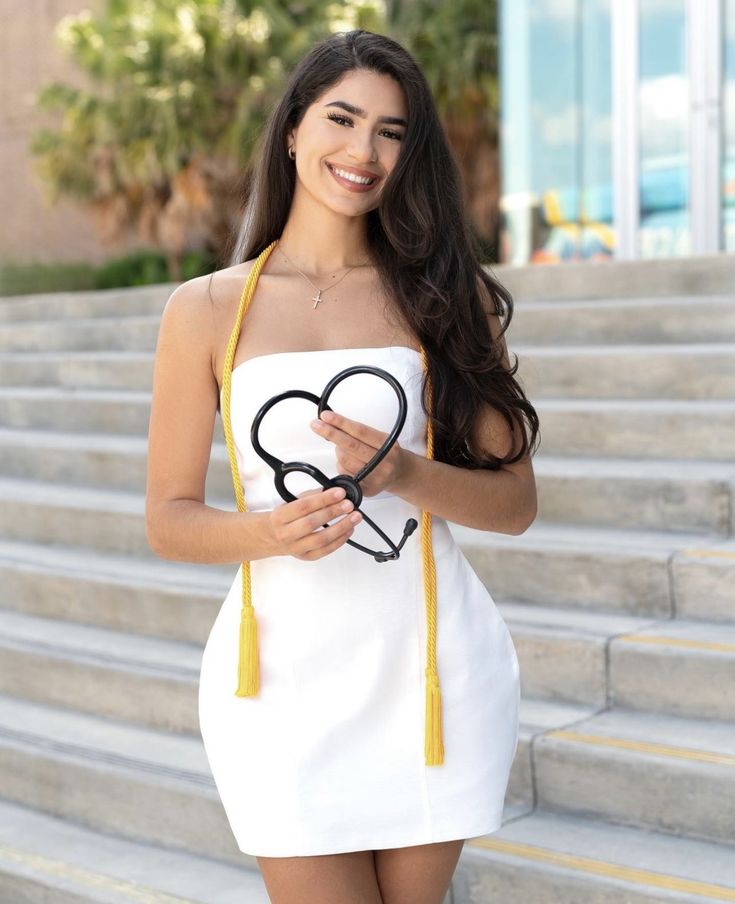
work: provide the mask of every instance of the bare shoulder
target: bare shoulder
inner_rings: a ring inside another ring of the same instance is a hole
[[[166,336],[177,336],[177,344],[188,349],[191,355],[199,359],[205,356],[210,360],[212,374],[216,374],[216,362],[223,324],[231,323],[235,307],[239,298],[238,286],[241,288],[255,260],[242,263],[189,279],[177,286],[168,298],[161,317],[161,333]]]

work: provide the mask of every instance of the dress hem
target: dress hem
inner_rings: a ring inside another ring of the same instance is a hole
[[[261,857],[284,857],[315,856],[344,853],[366,850],[379,850],[414,846],[460,839],[468,840],[496,832],[502,825],[502,810],[481,829],[462,833],[457,830],[436,833],[422,838],[413,834],[410,840],[398,838],[393,839],[388,843],[384,840],[376,840],[374,836],[369,835],[355,836],[350,840],[337,845],[332,842],[327,845],[314,844],[306,850],[291,848],[287,851],[280,847],[254,850],[249,844],[246,849],[238,843],[238,847],[241,852],[250,856]]]

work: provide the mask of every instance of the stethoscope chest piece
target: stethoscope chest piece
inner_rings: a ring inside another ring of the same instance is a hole
[[[356,365],[343,370],[330,379],[320,396],[305,390],[290,390],[274,396],[263,404],[254,418],[251,429],[251,442],[255,451],[274,471],[274,483],[279,494],[286,502],[298,499],[285,485],[286,475],[296,472],[306,473],[325,489],[341,486],[357,511],[361,511],[364,520],[390,546],[390,552],[380,552],[372,550],[350,539],[346,543],[372,556],[379,562],[397,559],[406,540],[417,527],[417,521],[412,518],[407,521],[400,543],[396,546],[365,512],[358,509],[364,497],[360,483],[380,462],[393,446],[404,425],[407,414],[407,402],[405,393],[399,381],[390,373],[380,368],[367,365]],[[383,378],[394,390],[398,398],[399,408],[395,423],[382,446],[371,459],[354,475],[341,474],[330,478],[310,463],[296,461],[284,462],[265,450],[259,442],[258,431],[265,414],[278,403],[289,398],[302,398],[316,404],[318,416],[325,410],[332,410],[328,404],[328,400],[336,386],[348,377],[361,373],[367,373]]]

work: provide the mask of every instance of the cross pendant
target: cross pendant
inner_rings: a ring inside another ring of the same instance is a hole
[[[321,291],[320,289],[315,297],[314,295],[314,300],[315,302],[313,306],[314,310],[316,308],[318,304],[321,300]]]

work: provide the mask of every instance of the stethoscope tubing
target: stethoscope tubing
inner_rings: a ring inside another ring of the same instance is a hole
[[[365,521],[390,546],[391,552],[387,553],[374,551],[350,539],[346,543],[372,556],[378,561],[397,559],[404,542],[417,526],[416,519],[409,519],[404,530],[404,535],[397,547],[366,513],[359,508],[363,498],[360,482],[380,463],[393,446],[405,423],[407,412],[407,402],[405,393],[400,383],[394,376],[384,369],[367,365],[355,365],[341,371],[331,378],[320,397],[306,390],[291,390],[275,395],[264,403],[256,414],[251,427],[251,442],[255,452],[274,470],[274,482],[279,495],[287,502],[294,501],[298,498],[288,490],[285,484],[286,475],[295,472],[306,473],[326,490],[335,487],[344,487],[347,499],[353,502],[355,511],[360,511]],[[319,469],[310,463],[296,461],[284,462],[264,449],[259,440],[258,433],[262,420],[270,409],[287,398],[300,398],[315,403],[318,415],[327,410],[333,410],[328,404],[329,397],[338,384],[349,377],[362,372],[381,377],[393,388],[398,398],[399,410],[394,425],[381,447],[372,458],[353,475],[342,474],[330,479]]]

